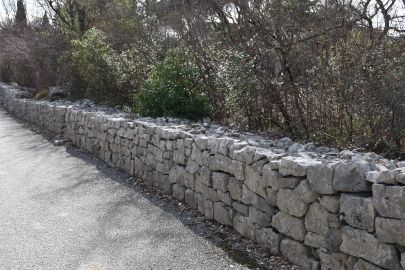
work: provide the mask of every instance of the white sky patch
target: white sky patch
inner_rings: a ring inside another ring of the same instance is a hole
[[[17,0],[0,0],[0,21],[9,19],[14,17],[16,9],[16,6]],[[43,11],[41,7],[38,4],[36,0],[25,0],[26,9],[27,13],[28,20],[30,21],[34,20],[43,16]]]

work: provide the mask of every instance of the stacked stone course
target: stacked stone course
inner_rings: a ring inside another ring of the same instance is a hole
[[[290,152],[292,145],[279,140],[276,148],[264,148],[253,146],[244,140],[223,136],[209,136],[187,132],[178,127],[166,126],[140,119],[121,118],[98,111],[85,110],[71,105],[43,102],[18,98],[18,91],[7,85],[0,85],[0,97],[6,110],[23,120],[54,133],[65,136],[68,140],[114,167],[120,168],[141,181],[145,181],[202,213],[208,218],[232,227],[242,235],[267,248],[273,254],[282,254],[294,263],[306,269],[382,269],[405,270],[405,169],[402,163],[386,160],[373,154],[356,154],[345,151],[336,155],[323,155],[301,150]]]

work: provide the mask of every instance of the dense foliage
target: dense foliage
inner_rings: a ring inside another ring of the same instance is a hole
[[[358,146],[381,152],[397,153],[404,151],[405,141],[405,2],[401,0],[363,0],[355,1],[333,0],[323,1],[319,0],[209,0],[205,1],[189,0],[116,0],[112,1],[80,0],[38,0],[47,12],[43,18],[28,22],[20,0],[17,14],[13,13],[1,25],[0,79],[34,87],[40,91],[57,84],[67,86],[76,91],[78,96],[87,97],[102,103],[125,106],[145,115],[156,116],[166,115],[199,119],[209,114],[215,120],[244,129],[258,130],[275,135],[287,135],[297,139],[308,140],[340,146]]]

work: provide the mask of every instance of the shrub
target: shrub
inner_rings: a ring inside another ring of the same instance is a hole
[[[202,75],[198,69],[194,64],[187,60],[183,54],[174,52],[170,52],[162,62],[153,68],[149,77],[143,85],[139,94],[136,98],[135,105],[135,111],[145,116],[158,117],[163,116],[178,117],[182,117],[190,119],[200,119],[209,114],[209,104],[208,99],[203,93],[200,81]]]
[[[114,57],[114,51],[107,43],[105,34],[100,30],[93,28],[85,33],[80,40],[75,40],[72,42],[73,46],[72,57],[76,70],[83,84],[85,96],[98,102],[112,103],[116,103],[118,98],[114,90],[115,82],[114,73],[112,69],[112,64]]]

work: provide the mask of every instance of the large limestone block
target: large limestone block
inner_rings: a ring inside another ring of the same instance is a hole
[[[370,183],[366,179],[365,173],[374,169],[375,168],[371,163],[365,162],[355,161],[355,162],[351,161],[349,162],[341,163],[337,165],[334,172],[333,185],[333,189],[337,191],[346,192],[366,192],[371,190]]]
[[[342,194],[340,200],[340,218],[353,227],[363,229],[373,233],[374,229],[374,225],[375,221],[376,213],[373,206],[373,202],[371,197],[363,197],[356,195],[346,194]]]
[[[262,211],[272,215],[275,213],[275,208],[272,206],[264,199],[252,191],[245,185],[243,185],[242,190],[242,195],[241,202],[242,202],[247,205],[251,205]]]
[[[294,191],[295,190],[285,189],[281,189],[278,191],[277,198],[277,205],[281,211],[285,212],[291,215],[298,217],[303,217],[306,213],[308,209],[308,204],[300,200],[298,196],[297,197]]]
[[[228,190],[229,178],[230,178],[229,174],[218,172],[214,172],[212,176],[213,186],[214,189],[224,191],[222,192],[227,192]]]
[[[279,188],[279,175],[278,171],[272,169],[270,165],[271,164],[266,164],[263,168],[262,172],[263,176],[263,182],[265,186],[270,187],[275,191],[277,191]]]
[[[282,255],[289,259],[292,263],[299,265],[305,270],[318,270],[320,266],[319,262],[315,260],[308,255],[309,253],[307,247],[305,247],[302,243],[286,238],[281,241],[280,248]]]
[[[384,268],[379,267],[368,262],[362,259],[359,259],[357,263],[354,265],[353,270],[381,270]]]
[[[321,260],[321,270],[353,270],[353,267],[356,262],[357,258],[351,257],[346,254],[338,252],[331,253],[327,253],[322,251],[320,251],[319,256]]]
[[[333,179],[335,168],[338,165],[335,163],[329,163],[325,164],[317,164],[308,168],[307,177],[312,190],[320,194],[334,194],[333,183]]]
[[[400,219],[405,219],[405,186],[387,186],[379,184],[373,184],[373,202],[374,206],[377,211],[381,216],[386,217]]]
[[[211,162],[210,160],[209,168],[214,171],[219,171],[226,172],[231,174],[232,172],[232,161],[229,157],[219,154],[216,155],[211,157]]]
[[[376,231],[377,237],[380,242],[398,244],[402,246],[405,246],[405,220],[390,219],[388,218],[377,217],[376,222],[375,220]]]
[[[392,245],[380,243],[377,238],[363,230],[355,229],[348,226],[342,227],[342,238],[343,242],[340,248],[341,251],[347,254],[364,259],[374,264],[382,267],[386,269],[395,270],[401,270],[400,262],[398,254],[394,246]]]
[[[271,228],[267,228],[257,227],[255,231],[256,239],[257,243],[262,247],[267,248],[270,252],[271,254],[275,255],[279,254],[279,249],[282,238],[283,238],[282,235],[276,232],[272,229]]]
[[[317,164],[319,164],[319,162],[308,157],[295,157],[289,156],[287,157],[283,157],[279,165],[279,169],[280,173],[284,176],[290,176],[288,175],[299,177],[306,176],[308,168],[313,166]]]
[[[246,171],[246,178],[244,182],[245,185],[250,189],[261,196],[262,197],[266,197],[265,184],[262,179],[262,176],[260,171],[258,167],[256,166],[246,166],[245,173]]]
[[[249,219],[239,213],[235,215],[233,221],[233,226],[235,230],[245,237],[253,241],[257,240],[256,239],[255,236],[255,231],[256,225],[249,221]]]
[[[302,219],[291,216],[281,211],[274,215],[272,221],[272,226],[278,230],[280,232],[286,235],[291,237],[296,240],[303,241],[305,240],[306,232],[307,232],[305,228],[304,222]]]
[[[329,232],[331,225],[330,227],[331,222],[333,222],[335,216],[337,219],[337,216],[333,214],[328,212],[323,206],[316,202],[311,204],[307,213],[305,217],[305,228],[309,231],[315,233],[319,235],[326,236]]]
[[[253,223],[257,224],[264,227],[269,227],[271,224],[271,220],[272,216],[259,210],[254,207],[250,207],[249,210],[249,220]]]
[[[232,226],[232,222],[231,218],[229,214],[229,208],[226,207],[224,203],[220,202],[215,202],[214,205],[214,219],[220,223],[225,225]]]

